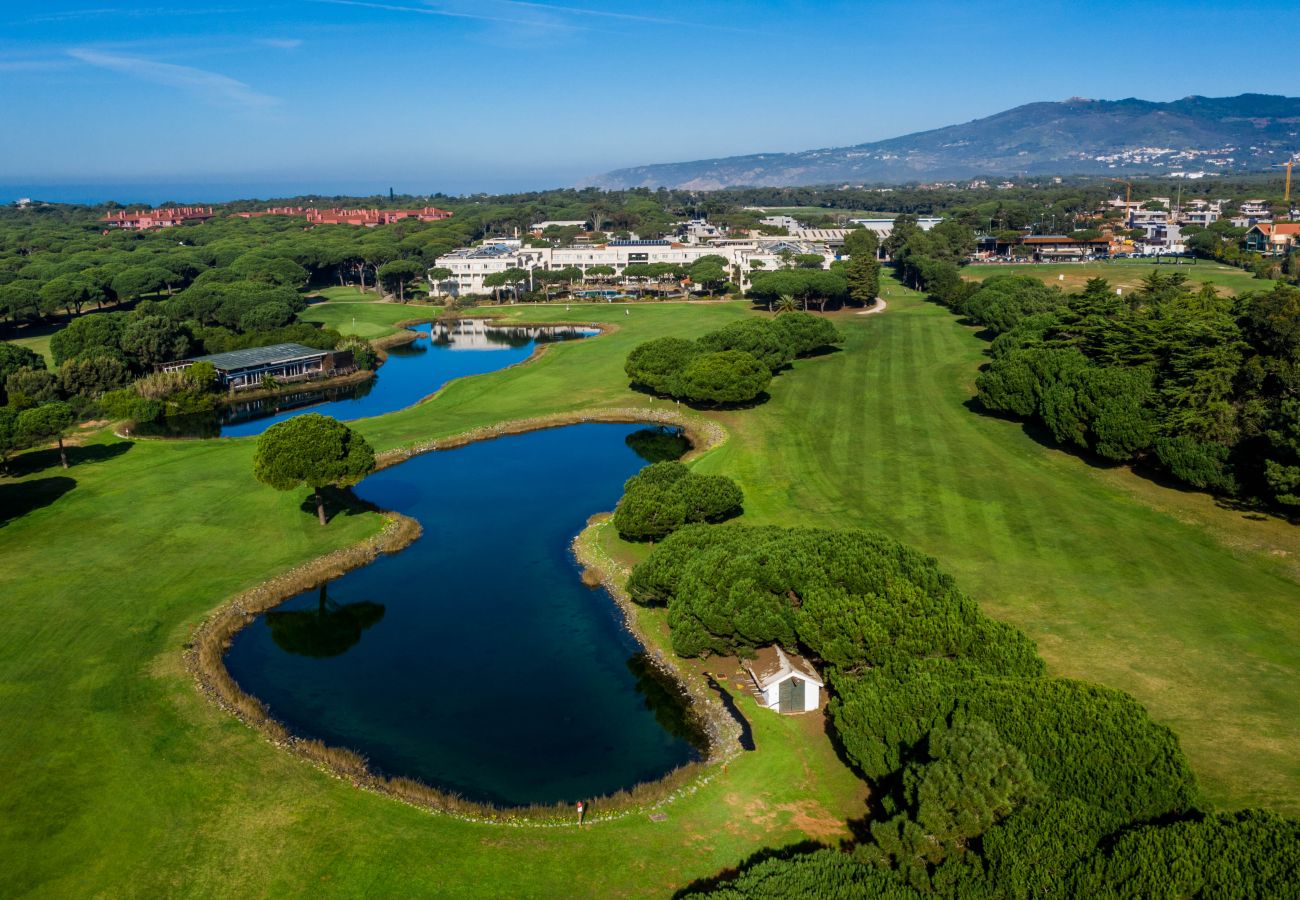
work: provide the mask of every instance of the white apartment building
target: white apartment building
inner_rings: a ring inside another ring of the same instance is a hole
[[[431,286],[433,295],[447,294],[452,296],[492,294],[492,289],[483,284],[487,276],[513,268],[526,270],[556,270],[574,267],[584,272],[594,266],[609,266],[619,275],[628,265],[665,263],[686,268],[705,256],[716,255],[725,258],[744,288],[754,271],[772,271],[784,265],[784,257],[794,253],[816,253],[824,257],[823,267],[828,267],[835,254],[826,244],[776,237],[745,240],[727,240],[704,244],[686,244],[660,240],[615,240],[602,245],[559,247],[524,247],[517,241],[491,241],[478,246],[458,250],[437,258],[434,266],[449,269],[452,276]],[[762,266],[753,266],[753,260],[761,261]]]
[[[759,219],[760,223],[766,226],[776,228],[783,228],[792,233],[805,227],[798,220],[791,216],[787,215],[772,215]]]
[[[848,220],[850,224],[859,225],[876,233],[877,237],[881,239],[887,238],[892,232],[894,222],[894,218],[857,218]],[[924,231],[929,231],[942,221],[942,217],[918,217],[917,224]]]

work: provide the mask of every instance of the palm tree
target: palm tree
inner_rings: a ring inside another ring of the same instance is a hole
[[[788,293],[780,295],[777,305],[777,313],[792,312],[798,310],[798,305],[794,296]]]

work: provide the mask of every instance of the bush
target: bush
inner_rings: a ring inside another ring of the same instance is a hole
[[[670,490],[663,490],[653,485],[635,485],[625,492],[614,513],[613,522],[620,535],[629,540],[656,540],[664,538],[683,525],[686,517],[686,508],[680,497]]]
[[[1013,678],[976,675],[950,661],[934,660],[908,671],[873,671],[860,678],[835,678],[831,715],[847,755],[869,777],[882,778],[917,756],[923,737],[955,714],[974,716],[994,725],[1002,739],[1024,751],[1035,777],[1058,798],[1073,798],[1095,810],[1095,820],[1107,829],[1192,810],[1197,796],[1195,779],[1172,731],[1150,719],[1144,708],[1127,694],[1092,684],[1057,678]]]
[[[743,495],[738,485],[726,476],[706,476],[693,474],[679,461],[663,461],[647,466],[625,483],[623,497],[615,511],[613,522],[622,537],[629,540],[655,540],[665,537],[685,524],[720,521],[738,514],[743,503]]]
[[[1027,317],[1056,310],[1066,303],[1066,296],[1057,288],[1046,285],[1036,277],[1028,275],[996,275],[985,279],[974,293],[964,299],[956,310],[998,334],[1010,330]]]
[[[830,320],[806,312],[790,311],[779,314],[771,323],[792,357],[799,358],[842,344],[845,339]]]
[[[1236,489],[1236,481],[1229,467],[1230,448],[1218,444],[1200,441],[1190,435],[1157,438],[1154,445],[1156,455],[1161,464],[1177,478],[1199,488],[1233,493]]]
[[[59,378],[62,389],[67,395],[78,395],[90,398],[98,398],[106,392],[124,387],[131,381],[131,374],[125,363],[113,356],[95,356],[86,358],[76,358],[68,360],[60,367]]]
[[[1082,862],[1071,875],[1063,895],[1079,897],[1108,896],[1121,887],[1127,897],[1229,897],[1252,898],[1300,896],[1300,822],[1266,811],[1249,810],[1136,829],[1120,836],[1111,846]]]
[[[60,381],[56,374],[43,368],[24,367],[14,370],[5,381],[4,388],[9,402],[16,405],[28,406],[46,403],[60,398]]]
[[[774,374],[787,365],[795,356],[795,352],[783,335],[771,322],[756,318],[747,318],[730,324],[716,331],[708,333],[699,339],[698,344],[704,351],[712,352],[738,350],[748,353],[768,368]]]
[[[377,367],[378,357],[376,352],[369,342],[362,338],[354,336],[349,336],[340,341],[335,349],[351,352],[354,363],[358,369],[372,371]]]
[[[743,503],[743,492],[733,480],[724,476],[691,474],[674,483],[674,491],[685,507],[685,523],[712,523],[726,520],[740,513]]]
[[[0,404],[7,402],[4,392],[4,385],[9,376],[21,368],[34,369],[46,369],[45,359],[30,349],[14,344],[0,341]]]
[[[131,387],[107,392],[98,400],[98,407],[102,415],[112,420],[127,420],[137,422],[152,422],[162,417],[165,409],[164,405],[160,400],[144,398]]]
[[[1042,669],[1030,643],[1018,632],[984,617],[932,560],[879,533],[732,526],[688,526],[666,539],[650,558],[635,568],[627,586],[635,602],[668,605],[674,648],[683,656],[742,651],[778,642],[790,646],[801,643],[829,664],[847,669],[896,665],[929,655],[966,656],[993,673],[1036,674]]]
[[[702,352],[700,348],[694,341],[673,337],[665,337],[640,344],[630,352],[625,362],[625,371],[634,385],[640,386],[661,394],[674,395],[678,387],[678,378],[688,363]]]
[[[720,352],[704,353],[691,359],[682,370],[676,381],[675,394],[692,402],[711,405],[743,403],[752,401],[765,391],[772,378],[771,370],[749,353],[739,350],[725,350]]]

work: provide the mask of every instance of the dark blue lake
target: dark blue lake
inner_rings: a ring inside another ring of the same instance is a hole
[[[237,404],[224,412],[220,427],[220,436],[235,437],[260,434],[270,426],[304,412],[316,412],[342,420],[352,420],[384,414],[411,406],[457,377],[493,372],[529,358],[538,344],[577,339],[598,334],[598,330],[567,327],[488,326],[481,320],[465,319],[452,325],[423,325],[411,329],[426,334],[412,343],[389,349],[388,358],[369,382],[358,386],[314,391],[310,387],[271,398]]]
[[[418,518],[424,533],[413,545],[316,590],[290,599],[237,634],[225,659],[233,678],[295,732],[359,751],[383,774],[411,776],[475,800],[507,805],[573,800],[605,794],[658,777],[699,756],[682,697],[646,661],[606,591],[584,587],[568,545],[592,513],[613,509],[626,479],[681,438],[641,426],[587,424],[524,434],[420,456],[366,478],[355,490],[364,500]]]

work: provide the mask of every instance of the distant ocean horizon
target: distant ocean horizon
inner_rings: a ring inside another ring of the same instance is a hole
[[[420,197],[441,193],[448,196],[500,192],[505,193],[545,190],[555,186],[524,185],[486,180],[475,184],[430,185],[399,181],[395,184],[327,179],[300,181],[267,179],[261,180],[204,181],[196,180],[49,182],[0,182],[0,204],[10,204],[20,199],[71,204],[98,205],[111,201],[126,205],[158,205],[163,203],[200,204],[223,203],[241,200],[267,200],[311,195],[357,197],[386,196],[391,188],[398,194]]]
[[[12,203],[20,199],[71,204],[97,205],[112,201],[126,205],[156,205],[169,202],[188,204],[222,203],[240,200],[270,199],[309,195],[332,196],[367,196],[388,195],[389,186],[336,183],[298,183],[282,181],[253,182],[138,182],[35,184],[0,184],[0,203]],[[412,193],[408,190],[393,186],[398,193]],[[425,196],[431,192],[421,191],[415,196]]]

